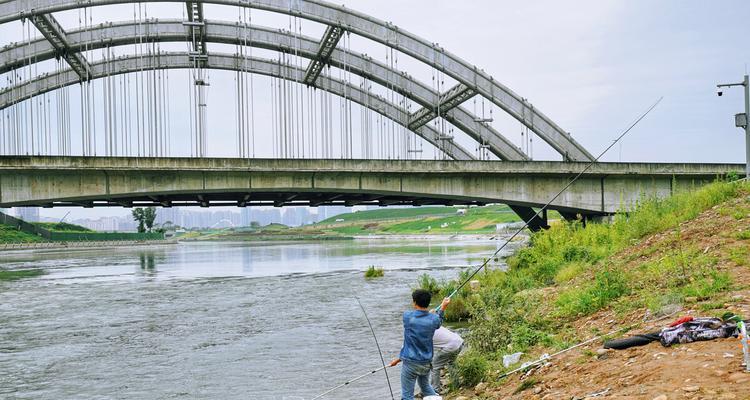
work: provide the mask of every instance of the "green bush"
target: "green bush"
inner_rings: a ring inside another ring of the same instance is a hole
[[[418,289],[422,289],[427,291],[434,295],[439,294],[442,288],[439,282],[433,277],[427,273],[424,273],[418,277],[417,286]]]
[[[377,267],[371,264],[365,272],[365,278],[377,278],[382,277],[384,276],[384,272],[383,268]]]
[[[454,296],[445,311],[445,321],[450,322],[456,322],[468,320],[470,318],[471,314],[469,307],[469,300],[465,298],[458,296]]]
[[[483,381],[486,377],[489,369],[489,363],[483,356],[475,352],[469,351],[459,356],[456,361],[455,366],[451,372],[451,388],[472,387]]]

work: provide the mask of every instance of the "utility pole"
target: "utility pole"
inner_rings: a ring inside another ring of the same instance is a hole
[[[744,86],[745,104],[744,113],[736,114],[735,117],[735,126],[743,128],[745,131],[746,147],[746,165],[745,178],[750,180],[750,125],[748,121],[750,114],[750,80],[747,74],[744,77],[743,82],[737,83],[721,84],[717,85],[717,95],[722,97],[723,93],[722,88],[727,87],[740,86]]]

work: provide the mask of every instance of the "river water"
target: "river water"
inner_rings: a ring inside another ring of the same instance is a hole
[[[44,268],[47,273],[40,277],[0,283],[0,399],[308,399],[348,379],[381,366],[377,349],[355,297],[359,296],[372,321],[387,360],[397,356],[402,340],[400,313],[410,306],[410,291],[419,275],[426,272],[440,279],[455,277],[461,266],[471,264],[492,253],[502,241],[471,239],[435,239],[427,241],[385,240],[273,243],[185,243],[158,247],[0,253],[0,269]],[[379,372],[331,394],[327,399],[390,399],[384,375]],[[371,264],[386,268],[385,277],[365,281],[362,271]],[[390,378],[398,399],[398,368],[391,369]]]

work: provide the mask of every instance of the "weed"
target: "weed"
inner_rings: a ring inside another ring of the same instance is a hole
[[[593,282],[582,287],[571,289],[562,293],[556,302],[560,312],[564,316],[587,315],[607,306],[610,302],[628,293],[629,289],[624,275],[621,271],[612,269],[613,270],[604,270],[597,273]]]
[[[750,265],[750,253],[749,255],[750,250],[746,247],[737,247],[729,249],[729,258],[739,266],[746,266]]]
[[[681,292],[686,297],[695,297],[699,299],[708,299],[720,292],[730,289],[732,281],[731,277],[727,272],[710,271],[708,276],[699,276],[694,278],[693,282],[682,288]]]
[[[383,268],[377,267],[371,264],[365,272],[365,278],[377,278],[382,277],[384,276],[384,272]]]

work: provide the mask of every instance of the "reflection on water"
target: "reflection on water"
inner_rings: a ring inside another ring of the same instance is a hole
[[[481,240],[412,242],[371,241],[272,243],[193,243],[159,247],[0,254],[1,268],[44,268],[49,273],[39,278],[0,283],[0,398],[51,399],[76,398],[167,398],[256,399],[309,398],[351,377],[378,367],[380,361],[368,327],[353,295],[360,297],[373,323],[386,357],[396,356],[401,342],[400,313],[409,306],[409,293],[418,275],[426,271],[439,279],[454,277],[459,270],[442,267],[468,264],[470,259],[490,255],[499,243]],[[328,399],[381,399],[390,397],[382,375],[375,375],[334,393]],[[361,271],[369,265],[383,266],[387,271],[384,278],[365,281]],[[395,388],[398,384],[398,371],[390,373]]]
[[[140,252],[139,256],[140,258],[140,262],[141,270],[150,274],[156,274],[156,257],[153,252],[148,252]]]

